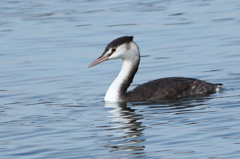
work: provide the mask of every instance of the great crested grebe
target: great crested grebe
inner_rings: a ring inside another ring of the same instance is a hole
[[[208,94],[215,93],[223,83],[215,84],[210,83],[200,80],[192,78],[178,77],[173,77],[157,79],[140,85],[131,91],[126,92],[133,80],[134,76],[137,72],[140,60],[140,53],[138,45],[133,41],[133,36],[124,36],[116,39],[109,43],[106,47],[102,55],[97,59],[91,63],[88,67],[94,66],[104,61],[114,59],[123,59],[123,64],[121,70],[117,77],[108,89],[104,99],[106,101],[151,101],[184,97],[204,94]]]

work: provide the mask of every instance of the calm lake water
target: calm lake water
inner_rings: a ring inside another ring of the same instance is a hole
[[[189,158],[200,159],[221,158],[225,159],[240,158],[240,32],[240,0],[155,0],[144,1],[130,0],[116,1],[76,0],[34,1],[6,0],[0,2],[0,127],[0,159],[50,159],[106,158],[110,159],[135,158]],[[125,35],[132,35],[140,48],[142,57],[139,70],[130,89],[139,84],[154,79],[165,77],[178,76],[198,78],[213,83],[224,83],[224,89],[218,93],[206,97],[190,98],[171,101],[123,103],[105,103],[103,99],[106,91],[120,70],[121,60],[108,61],[90,69],[86,67],[94,60],[101,55],[106,45],[114,39]]]

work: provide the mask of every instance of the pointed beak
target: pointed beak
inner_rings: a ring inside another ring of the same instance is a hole
[[[88,68],[94,66],[107,60],[109,60],[107,59],[111,56],[107,54],[105,55],[104,55],[100,57],[91,63],[88,67]]]

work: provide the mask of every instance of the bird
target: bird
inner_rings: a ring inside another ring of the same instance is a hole
[[[126,102],[151,101],[168,100],[185,97],[190,97],[200,95],[208,95],[216,92],[220,89],[223,84],[222,83],[214,84],[201,80],[193,78],[181,77],[168,77],[152,80],[148,82],[139,85],[131,91],[126,91],[132,82],[135,75],[138,69],[140,62],[140,50],[137,44],[133,40],[134,36],[122,36],[111,41],[106,47],[102,55],[91,63],[88,68],[96,65],[105,61],[115,59],[122,59],[123,62],[122,67],[118,75],[108,89],[105,95],[104,99],[105,101],[114,102],[114,101],[119,102],[123,101]]]

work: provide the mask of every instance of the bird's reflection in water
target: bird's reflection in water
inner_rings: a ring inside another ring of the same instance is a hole
[[[140,120],[143,119],[143,116],[139,114],[136,114],[135,110],[127,106],[128,105],[124,102],[106,102],[104,107],[110,107],[115,109],[108,111],[113,115],[111,116],[112,120],[112,125],[113,129],[119,129],[121,133],[116,134],[113,136],[121,136],[121,137],[114,140],[113,139],[111,143],[109,143],[108,147],[112,147],[114,149],[110,152],[121,151],[126,151],[126,152],[129,156],[130,154],[134,156],[134,159],[137,155],[139,157],[143,157],[144,153],[144,149],[145,147],[143,143],[144,143],[146,139],[145,140],[144,134],[143,132],[145,128]],[[124,130],[124,132],[121,131],[122,130]]]
[[[145,147],[148,137],[144,132],[144,130],[152,126],[144,126],[142,122],[149,120],[143,118],[148,118],[148,114],[158,114],[160,118],[168,118],[165,114],[171,113],[174,115],[178,115],[186,113],[197,113],[201,111],[201,113],[207,113],[209,110],[205,108],[206,103],[212,99],[211,97],[205,98],[197,97],[195,98],[189,98],[174,100],[154,102],[137,102],[133,103],[117,102],[106,102],[104,107],[109,107],[114,108],[108,112],[113,115],[109,116],[112,120],[111,124],[112,130],[120,130],[111,137],[111,139],[105,147],[110,147],[113,149],[109,152],[115,152],[114,155],[118,154],[121,155],[128,155],[133,156],[129,158],[146,157],[148,156],[145,152]],[[139,107],[145,107],[144,110],[138,111]],[[158,118],[153,118],[150,120],[155,120]],[[152,121],[155,122],[161,122],[159,121]]]

